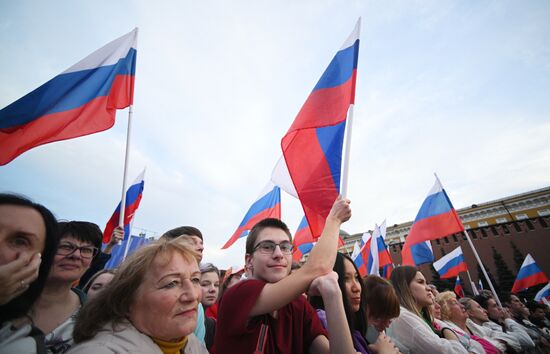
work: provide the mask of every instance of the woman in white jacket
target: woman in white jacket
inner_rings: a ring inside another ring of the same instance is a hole
[[[170,352],[193,354],[208,354],[207,350],[193,334],[197,321],[197,309],[201,295],[199,266],[193,252],[177,240],[161,241],[145,246],[130,256],[122,265],[113,279],[98,296],[84,306],[77,319],[73,335],[76,344],[69,353],[91,353],[95,354],[110,353],[140,353],[159,354]]]
[[[402,266],[397,268],[392,272],[391,281],[396,291],[401,303],[401,309],[399,317],[394,320],[387,331],[387,335],[394,339],[401,345],[406,347],[411,354],[417,353],[421,354],[432,353],[439,353],[443,354],[448,353],[468,353],[464,347],[456,340],[449,340],[445,338],[441,338],[436,332],[431,322],[427,309],[433,302],[430,290],[422,273],[412,266]],[[447,331],[450,338],[457,338],[449,328],[443,328],[441,332],[444,337]]]

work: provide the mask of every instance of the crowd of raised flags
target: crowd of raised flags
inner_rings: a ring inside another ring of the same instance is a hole
[[[271,180],[253,203],[241,222],[223,247],[228,248],[240,238],[246,237],[254,224],[265,218],[281,218],[281,189],[299,199],[305,214],[294,237],[294,259],[299,260],[312,249],[323,228],[332,204],[348,181],[345,173],[349,151],[344,150],[344,143],[351,139],[350,115],[354,106],[359,46],[359,22],[334,57],[309,95],[281,142],[282,157],[275,166]],[[24,152],[39,145],[103,131],[113,126],[116,110],[132,106],[136,66],[137,28],[129,33],[107,44],[43,85],[4,108],[0,112],[0,165],[5,165]],[[438,177],[423,202],[406,239],[401,253],[403,265],[419,265],[432,262],[441,278],[457,278],[455,290],[461,297],[464,292],[458,275],[469,270],[461,246],[436,261],[429,241],[465,231],[462,223]],[[372,234],[368,232],[355,245],[351,256],[362,276],[373,274],[389,277],[395,265],[385,242],[386,226],[386,220],[380,226],[376,225]],[[117,207],[105,228],[103,242],[108,243],[114,228],[121,225],[124,229],[123,253],[112,257],[113,265],[121,261],[128,252],[139,246],[142,241],[130,239],[130,224],[142,198],[144,183],[144,170],[125,192],[125,199]],[[531,255],[527,255],[511,291],[518,292],[549,281]],[[540,301],[549,297],[550,291],[547,286],[536,296]]]

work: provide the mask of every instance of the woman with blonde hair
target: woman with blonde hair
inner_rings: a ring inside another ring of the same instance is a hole
[[[148,353],[170,353],[203,354],[208,353],[193,334],[197,321],[197,309],[201,295],[199,267],[193,251],[177,241],[160,241],[145,246],[134,253],[121,265],[111,283],[81,310],[74,329],[74,340],[76,344],[70,353],[133,353],[137,352]]]
[[[428,308],[433,302],[432,294],[422,273],[412,266],[400,266],[393,271],[391,277],[391,282],[394,287],[401,304],[400,313],[399,317],[393,321],[387,331],[389,336],[407,349],[412,353],[467,353],[466,349],[456,340],[449,340],[445,338],[440,338],[433,326],[431,317]],[[443,328],[442,335],[446,337],[448,333],[450,337],[456,337],[449,329]]]

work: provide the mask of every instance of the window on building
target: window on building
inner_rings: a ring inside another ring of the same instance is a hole
[[[437,245],[440,245],[440,239],[436,239],[435,241]]]
[[[507,225],[503,225],[501,226],[504,233],[505,234],[510,234],[510,232]]]
[[[453,240],[456,244],[458,241],[456,234],[453,234],[452,236],[453,238]]]
[[[537,212],[539,216],[549,216],[550,214],[550,209],[546,208],[547,209],[538,210]]]
[[[472,229],[469,233],[473,239],[478,239],[477,233],[473,230]]]
[[[444,237],[444,240],[446,244],[449,244],[449,240],[448,237]]]
[[[544,218],[539,218],[539,221],[543,228],[548,228],[548,224],[546,222]]]
[[[512,224],[513,224],[515,231],[519,233],[520,232],[522,232],[522,230],[520,226],[517,222],[513,222]]]
[[[526,220],[525,223],[526,224],[528,229],[530,230],[534,230],[535,229],[534,226],[530,220]]]
[[[498,232],[494,226],[492,226],[490,227],[492,232],[493,236],[497,237],[499,236]]]
[[[480,229],[482,236],[482,238],[487,238],[487,234],[485,229],[483,228],[481,229]]]
[[[516,214],[515,217],[517,220],[523,220],[528,219],[528,215],[526,214]]]
[[[505,217],[499,217],[501,218],[496,218],[496,223],[501,224],[499,223],[504,223],[508,222],[508,219]]]
[[[481,221],[477,223],[478,225],[478,227],[484,227],[489,225],[487,221]]]

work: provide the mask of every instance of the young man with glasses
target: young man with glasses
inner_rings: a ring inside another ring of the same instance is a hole
[[[102,232],[96,224],[82,221],[59,222],[60,240],[55,257],[43,291],[28,315],[32,319],[34,326],[41,330],[45,335],[46,351],[57,353],[66,353],[73,344],[72,333],[76,315],[85,301],[85,294],[73,286],[89,267],[101,244]]]
[[[337,281],[337,276],[332,270],[337,250],[340,225],[351,217],[350,200],[338,199],[334,204],[327,218],[323,232],[307,261],[301,268],[289,275],[292,262],[292,238],[287,226],[278,219],[264,219],[254,226],[247,237],[245,262],[250,278],[236,284],[226,292],[220,301],[218,313],[218,322],[213,352],[218,354],[235,353],[287,353],[298,354],[305,353],[338,354],[355,353],[344,311],[342,297]],[[327,332],[323,328],[313,308],[301,294],[309,290],[313,295],[321,295],[325,300],[328,324],[331,337],[329,344]]]

